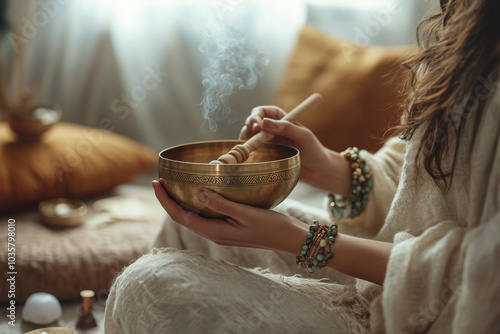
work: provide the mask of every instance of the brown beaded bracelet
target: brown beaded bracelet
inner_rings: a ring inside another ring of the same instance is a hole
[[[312,274],[319,268],[325,267],[329,259],[333,258],[333,254],[331,247],[334,242],[338,232],[338,227],[336,223],[334,223],[330,226],[325,225],[327,224],[320,225],[316,219],[309,228],[309,231],[306,236],[306,241],[302,248],[300,253],[296,258],[296,263],[305,269],[307,268],[308,272]]]

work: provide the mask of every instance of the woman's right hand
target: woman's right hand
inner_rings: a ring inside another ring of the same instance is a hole
[[[240,139],[246,140],[262,130],[269,132],[275,135],[272,141],[278,143],[295,147],[300,150],[302,167],[301,172],[301,180],[323,190],[330,191],[344,195],[350,194],[350,167],[346,160],[337,153],[324,147],[311,130],[297,124],[282,120],[286,113],[280,108],[276,106],[260,106],[253,109],[240,132]]]

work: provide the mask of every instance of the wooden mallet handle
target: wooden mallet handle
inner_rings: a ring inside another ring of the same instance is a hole
[[[242,163],[247,160],[251,152],[256,150],[271,139],[274,135],[265,131],[261,131],[252,137],[244,143],[234,146],[228,153],[223,155],[218,158],[218,161],[227,164],[231,164]],[[296,122],[304,115],[322,102],[322,95],[315,93],[302,102],[281,119],[291,122]]]

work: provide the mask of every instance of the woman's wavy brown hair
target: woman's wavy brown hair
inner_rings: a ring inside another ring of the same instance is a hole
[[[411,139],[417,129],[424,125],[423,135],[417,152],[416,161],[423,159],[426,170],[442,190],[448,190],[453,178],[460,137],[465,121],[473,115],[476,120],[480,117],[497,76],[497,71],[500,60],[500,0],[440,0],[441,12],[422,21],[417,30],[417,39],[420,50],[403,64],[410,70],[410,77],[406,88],[407,100],[405,104],[405,121],[398,128],[400,138],[407,140]],[[449,168],[444,167],[443,162],[446,158],[449,145],[455,148]],[[450,136],[450,131],[454,131],[457,136]]]

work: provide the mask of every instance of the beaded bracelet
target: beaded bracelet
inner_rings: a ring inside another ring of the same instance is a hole
[[[338,232],[338,227],[336,223],[334,223],[330,226],[325,225],[327,224],[320,225],[318,221],[314,220],[312,225],[309,227],[309,231],[306,236],[306,241],[302,248],[300,253],[296,258],[296,263],[305,269],[307,268],[308,272],[312,274],[319,268],[320,269],[326,266],[328,260],[334,257],[331,247],[334,242]]]
[[[330,208],[333,216],[338,219],[349,218],[353,218],[359,215],[364,209],[368,200],[370,191],[372,187],[372,175],[369,168],[364,159],[360,158],[359,153],[359,149],[355,147],[353,148],[350,147],[340,154],[351,162],[352,180],[352,194],[348,197],[344,197],[340,195],[329,193],[328,195]]]

